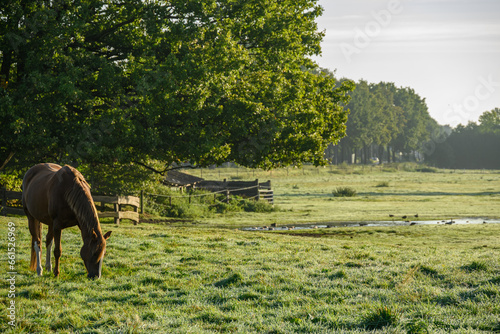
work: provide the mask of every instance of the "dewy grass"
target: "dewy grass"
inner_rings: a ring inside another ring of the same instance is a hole
[[[356,222],[393,220],[389,215],[394,215],[394,220],[405,220],[400,217],[407,216],[416,221],[423,220],[436,220],[436,222],[453,218],[465,218],[474,217],[499,218],[500,206],[500,175],[499,171],[475,170],[444,170],[436,169],[431,173],[419,170],[426,168],[416,164],[373,166],[353,166],[349,165],[321,167],[305,166],[301,168],[286,168],[270,171],[255,170],[242,168],[224,168],[187,171],[197,176],[213,180],[229,179],[233,175],[237,175],[247,180],[271,180],[274,196],[274,203],[281,209],[277,212],[262,213],[236,212],[227,212],[220,216],[213,215],[196,223],[204,223],[231,226],[264,226],[273,223],[293,225],[351,221]],[[357,197],[333,197],[331,191],[340,187],[356,189]]]
[[[41,278],[29,269],[30,237],[25,218],[2,218],[0,222],[0,235],[6,236],[8,221],[16,224],[16,328],[9,327],[6,309],[11,301],[5,292],[0,295],[0,331],[5,333],[50,332],[77,333],[215,333],[222,332],[245,333],[409,333],[492,333],[499,330],[500,304],[500,260],[498,256],[500,227],[496,224],[342,228],[304,231],[250,232],[192,225],[173,227],[167,225],[142,223],[137,226],[124,222],[119,226],[103,222],[103,230],[113,230],[103,265],[103,278],[88,281],[79,252],[82,242],[77,228],[66,229],[63,234],[63,254],[61,260],[61,276],[56,279],[46,270]],[[7,264],[7,244],[2,240],[0,262]],[[6,291],[7,283],[2,280],[2,291]]]

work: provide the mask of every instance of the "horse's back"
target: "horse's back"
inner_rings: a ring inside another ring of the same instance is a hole
[[[30,216],[45,223],[50,223],[50,217],[48,212],[49,202],[49,191],[57,171],[61,169],[60,165],[49,163],[43,163],[34,166],[28,170],[23,179],[22,190],[22,200],[24,209],[29,217]]]

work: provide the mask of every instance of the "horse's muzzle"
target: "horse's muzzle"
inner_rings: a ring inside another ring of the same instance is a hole
[[[86,276],[90,279],[99,279],[101,277],[101,273],[102,267],[103,258],[101,258],[100,262],[99,260],[98,269],[98,273],[93,275],[91,275],[90,273]]]

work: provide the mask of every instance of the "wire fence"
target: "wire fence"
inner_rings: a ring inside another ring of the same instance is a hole
[[[192,193],[185,195],[159,194],[148,193],[143,191],[141,194],[142,202],[144,202],[144,196],[156,198],[163,198],[168,199],[168,205],[172,206],[173,201],[177,200],[188,199],[188,203],[191,205],[198,205],[202,206],[209,203],[195,203],[191,200],[195,198],[213,197],[212,204],[229,204],[232,199],[238,196],[238,200],[247,201],[252,201],[265,200],[274,205],[274,195],[272,189],[263,189],[258,185],[253,186],[238,188],[227,188],[219,190],[211,190],[207,193]],[[256,189],[256,195],[246,195],[242,196],[238,195],[234,195],[231,193],[241,193],[251,189]],[[220,195],[225,195],[224,200],[220,201]]]

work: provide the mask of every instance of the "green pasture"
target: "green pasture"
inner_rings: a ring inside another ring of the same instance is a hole
[[[222,168],[185,171],[210,180],[234,179],[241,180],[271,180],[278,211],[269,213],[233,213],[196,220],[196,223],[206,223],[237,226],[267,225],[271,223],[284,224],[305,224],[310,223],[384,221],[391,220],[389,214],[395,215],[395,219],[404,220],[400,217],[419,215],[417,220],[437,220],[478,217],[487,218],[500,218],[500,171],[482,170],[446,170],[423,167],[413,164],[376,166],[339,166],[291,168],[268,171],[263,171],[241,168]],[[334,197],[332,192],[339,187],[350,187],[357,191],[357,197]]]
[[[354,167],[350,166],[275,170],[271,172],[230,168],[195,170],[190,173],[209,179],[271,179],[273,186],[277,210],[269,213],[231,212],[181,220],[144,215],[142,224],[135,226],[126,220],[116,227],[111,220],[101,220],[103,231],[112,230],[103,267],[103,278],[95,281],[88,280],[79,253],[82,243],[78,227],[63,230],[60,278],[55,279],[49,271],[38,277],[29,268],[29,233],[25,217],[0,217],[0,264],[5,277],[0,284],[0,331],[10,333],[377,333],[500,333],[500,224],[450,225],[443,224],[389,227],[357,227],[280,231],[243,231],[234,227],[280,224],[381,220],[389,220],[389,213],[397,216],[419,214],[419,220],[477,217],[500,218],[500,173],[496,171],[477,171],[420,169],[415,164],[378,167]],[[15,223],[15,298],[9,298],[8,267],[8,222]],[[352,187],[358,194],[354,197],[334,197],[332,192],[339,187]],[[7,308],[14,299],[16,308],[16,327],[10,327]]]
[[[113,230],[103,267],[103,278],[95,281],[87,280],[79,251],[82,243],[77,227],[63,231],[63,252],[60,277],[56,279],[46,271],[41,278],[29,270],[29,233],[24,218],[0,218],[1,258],[2,268],[7,268],[7,222],[16,223],[16,328],[8,326],[7,308],[11,300],[7,295],[8,284],[3,278],[0,299],[0,331],[9,333],[262,333],[491,333],[500,331],[500,224],[340,228],[303,231],[269,232],[247,232],[233,229],[186,227],[171,227],[161,224],[101,224],[104,231]]]

